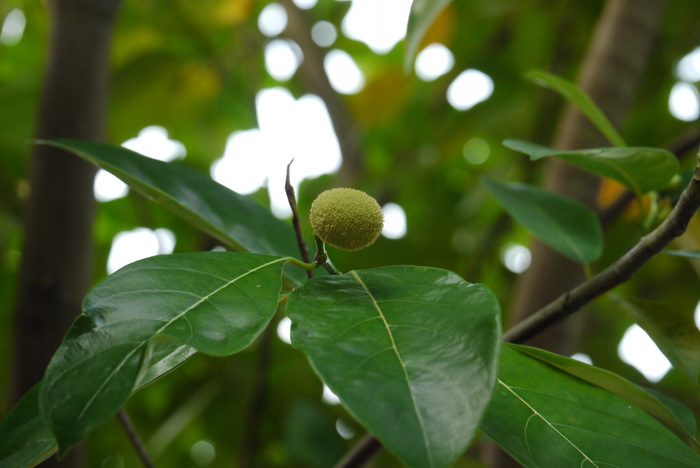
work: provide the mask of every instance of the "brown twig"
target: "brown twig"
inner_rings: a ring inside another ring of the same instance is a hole
[[[302,260],[306,263],[310,263],[310,257],[308,247],[303,237],[303,234],[301,229],[294,189],[290,181],[290,167],[294,160],[292,158],[287,167],[285,186],[285,190],[293,216],[293,224]],[[314,277],[312,270],[307,270],[307,275],[309,279]]]
[[[154,464],[150,458],[135,427],[131,421],[125,409],[122,408],[117,415],[118,419],[128,436],[132,444],[136,450],[144,466],[148,468],[154,468]]]
[[[354,446],[352,450],[345,455],[335,466],[334,468],[359,468],[369,461],[381,447],[381,444],[372,434],[368,433]]]
[[[559,321],[572,314],[588,303],[626,281],[651,258],[658,253],[673,240],[685,231],[690,220],[700,206],[700,164],[696,167],[694,175],[673,210],[660,226],[644,237],[620,259],[604,270],[585,282],[563,294],[553,301],[507,331],[504,335],[504,341],[522,343]]]

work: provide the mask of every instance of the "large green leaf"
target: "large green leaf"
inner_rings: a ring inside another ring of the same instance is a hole
[[[525,74],[527,78],[541,86],[548,88],[556,92],[573,104],[585,115],[612,144],[616,146],[626,146],[625,141],[606,116],[589,96],[575,84],[555,75],[539,70],[531,70]]]
[[[482,425],[485,432],[525,467],[562,468],[598,467],[673,468],[700,466],[700,456],[656,420],[626,400],[517,351],[505,344],[501,352],[498,383]]]
[[[692,310],[676,308],[653,302],[645,301],[631,301],[618,296],[613,296],[616,302],[643,328],[673,365],[675,367],[685,373],[692,381],[697,382],[700,371],[700,331],[695,323]]]
[[[545,362],[585,381],[593,384],[619,396],[634,404],[659,420],[680,436],[692,443],[696,443],[694,439],[696,427],[692,412],[686,407],[684,412],[682,408],[675,405],[674,409],[678,409],[678,414],[682,414],[682,420],[677,414],[655,395],[643,389],[615,373],[569,358],[543,350],[543,349],[511,344],[510,346],[522,353]]]
[[[498,183],[487,179],[483,179],[490,192],[513,217],[533,234],[551,247],[572,260],[587,264],[601,256],[603,245],[602,230],[597,217],[591,209],[580,203],[527,184],[517,183]]]
[[[404,60],[404,68],[408,72],[421,44],[425,35],[439,14],[451,0],[414,0],[412,4],[408,20],[406,42]]]
[[[561,151],[521,140],[510,139],[503,142],[505,146],[514,150],[529,155],[534,160],[552,156],[557,157],[570,163],[601,176],[610,178],[619,182],[638,195],[665,187],[679,171],[679,163],[676,157],[669,151],[658,148],[636,147],[620,147],[587,149],[571,151]]]
[[[56,441],[40,417],[38,406],[39,383],[23,396],[14,408],[0,423],[0,467],[28,467],[35,466],[53,454],[56,449]]]
[[[90,291],[84,302],[84,314],[77,319],[48,366],[40,392],[39,403],[42,416],[59,444],[61,455],[115,414],[137,386],[151,359],[152,346],[162,340],[173,339],[192,348],[214,355],[229,355],[247,347],[266,326],[276,310],[285,258],[254,254],[223,252],[203,252],[153,257],[133,263],[113,274]],[[185,358],[175,349],[166,356],[176,353],[175,362]]]
[[[446,467],[461,454],[471,439],[493,390],[500,337],[499,306],[494,294],[485,286],[470,284],[454,273],[439,269],[411,266],[393,266],[313,279],[290,294],[286,311],[292,321],[292,342],[304,352],[321,378],[339,397],[346,408],[391,451],[411,467]]]
[[[81,140],[58,140],[45,143],[71,151],[117,176],[135,190],[153,199],[233,249],[274,255],[293,256],[299,253],[294,233],[290,224],[276,218],[265,208],[248,198],[238,194],[200,173],[185,166],[173,163],[167,163],[148,158],[122,147]]]

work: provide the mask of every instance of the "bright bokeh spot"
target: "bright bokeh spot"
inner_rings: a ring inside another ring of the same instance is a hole
[[[335,393],[333,393],[331,389],[327,386],[324,383],[323,388],[322,400],[326,403],[332,405],[336,405],[340,404],[340,400]]]
[[[618,348],[618,354],[623,361],[633,366],[651,382],[657,382],[662,379],[671,368],[671,364],[648,335],[642,328],[635,324],[629,327],[624,334]]]
[[[356,94],[364,87],[365,81],[363,73],[349,54],[341,50],[335,49],[328,52],[324,60],[324,67],[333,88],[338,92],[344,94]]]
[[[165,229],[156,229],[155,231],[141,227],[130,231],[124,231],[117,234],[113,239],[107,263],[107,272],[111,274],[123,267],[136,261],[156,255],[163,254],[169,254],[173,252],[176,240],[172,231]]]
[[[125,141],[121,146],[141,154],[150,158],[166,162],[182,159],[186,156],[186,150],[183,144],[179,141],[168,138],[168,131],[164,128],[160,126],[149,126],[141,130],[137,137]]]
[[[405,36],[412,0],[352,0],[351,7],[342,22],[342,30],[347,37],[366,43],[375,53],[382,54],[388,53]]]
[[[214,443],[208,440],[200,440],[192,445],[190,449],[190,457],[195,464],[199,466],[209,466],[213,462],[216,457],[216,449]]]
[[[300,65],[303,59],[303,53],[297,44],[291,40],[283,39],[276,39],[269,42],[265,47],[264,55],[265,59],[265,66],[269,74],[275,79],[279,81],[287,81],[292,77]]]
[[[691,83],[700,81],[700,47],[698,47],[682,58],[677,65],[676,70],[676,74],[680,80]]]
[[[700,330],[700,301],[699,301],[695,309],[695,310],[694,316],[696,325]]]
[[[313,41],[318,45],[322,47],[329,47],[336,41],[337,37],[337,31],[335,26],[331,23],[327,21],[320,21],[315,23],[312,29],[311,33]]]
[[[288,344],[291,344],[291,320],[287,317],[283,317],[278,324],[277,329],[277,334],[280,340]]]
[[[490,155],[490,146],[486,141],[480,138],[470,138],[465,144],[463,148],[463,157],[470,163],[476,165],[482,164],[487,160]]]
[[[407,232],[407,220],[405,212],[402,207],[394,203],[388,203],[382,207],[382,209],[384,216],[384,225],[381,234],[390,239],[398,239],[404,237]]]
[[[460,74],[449,86],[447,92],[447,100],[454,108],[461,111],[470,109],[477,104],[489,98],[494,90],[494,85],[492,79],[487,75],[480,71],[473,69],[468,69]]]
[[[683,121],[694,121],[700,117],[700,97],[697,90],[693,84],[682,82],[674,84],[669,97],[669,109],[672,115],[676,118]]]
[[[6,46],[10,46],[15,45],[21,41],[26,24],[26,18],[22,10],[15,8],[6,15],[0,31],[0,43]]]
[[[94,194],[97,201],[102,202],[110,201],[124,197],[128,194],[128,186],[115,176],[108,172],[100,168],[96,175],[94,183]]]
[[[572,359],[591,365],[592,365],[592,360],[590,356],[584,353],[576,353],[571,356]]]
[[[317,1],[318,0],[293,0],[293,1],[296,5],[298,7],[302,9],[308,9],[312,8],[316,5]]]
[[[517,274],[523,273],[530,266],[531,260],[531,254],[529,249],[522,245],[514,243],[509,243],[504,246],[501,251],[501,260],[505,267],[510,271]]]
[[[347,440],[351,439],[356,433],[350,428],[346,422],[339,418],[336,422],[336,430],[341,437]]]
[[[271,3],[263,9],[258,17],[258,27],[261,33],[269,37],[275,37],[285,30],[287,26],[287,13],[284,7],[277,3]]]
[[[338,171],[341,163],[340,149],[325,103],[316,95],[306,95],[297,100],[285,88],[273,88],[260,91],[255,99],[259,128],[243,132],[235,132],[230,138],[224,155],[212,167],[212,178],[235,191],[240,190],[244,193],[253,193],[267,183],[273,213],[279,217],[289,217],[291,213],[284,188],[287,164],[294,159],[291,169],[291,183],[297,191],[302,180]]]
[[[432,43],[418,53],[415,63],[415,71],[417,76],[424,81],[432,81],[450,71],[454,65],[454,56],[450,50],[442,44],[438,43]]]

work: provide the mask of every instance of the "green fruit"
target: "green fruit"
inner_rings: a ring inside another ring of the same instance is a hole
[[[310,213],[310,222],[316,236],[331,246],[348,251],[354,251],[370,246],[379,236],[383,226],[383,214],[381,208],[375,199],[364,192],[350,188],[335,188],[323,192],[312,202]]]

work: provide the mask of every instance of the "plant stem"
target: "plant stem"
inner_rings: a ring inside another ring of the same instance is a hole
[[[287,166],[285,185],[285,190],[292,213],[293,217],[292,221],[296,236],[301,256],[303,261],[308,264],[310,263],[310,257],[308,248],[304,239],[300,224],[295,194],[294,189],[290,181],[290,167],[294,160],[292,159]],[[310,269],[306,269],[308,278],[313,278],[313,273]]]
[[[154,465],[147,452],[135,427],[131,421],[125,409],[122,408],[117,415],[120,422],[128,436],[132,444],[135,448],[144,466],[148,468],[154,468]]]
[[[353,447],[353,449],[349,452],[336,464],[334,468],[359,468],[369,461],[381,447],[381,444],[372,434],[368,433]]]
[[[314,236],[316,247],[315,261],[317,265],[323,266],[327,270],[329,274],[335,275],[342,274],[339,270],[337,270],[330,260],[325,248],[325,242],[316,236]]]
[[[587,281],[563,294],[553,301],[507,331],[504,335],[504,341],[522,343],[575,312],[588,303],[626,281],[650,259],[685,231],[690,220],[700,206],[700,164],[696,167],[693,177],[674,208],[665,221],[649,234],[641,238],[639,242],[622,257],[610,266]]]

